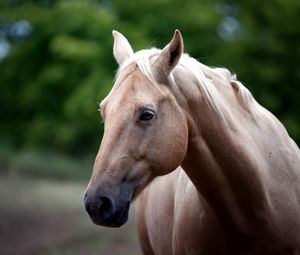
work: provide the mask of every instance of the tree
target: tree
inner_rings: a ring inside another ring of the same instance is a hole
[[[260,103],[276,114],[286,125],[292,137],[300,144],[300,93],[296,86],[300,79],[298,68],[300,61],[299,40],[300,36],[298,26],[300,19],[299,13],[300,5],[298,0],[245,1],[197,0],[186,1],[174,0],[139,0],[123,1],[119,0],[85,1],[44,1],[40,0],[30,1],[1,1],[0,28],[0,39],[8,41],[11,48],[8,56],[0,61],[0,141],[19,146],[32,146],[72,153],[86,153],[97,151],[103,130],[97,110],[97,105],[108,92],[113,82],[114,71],[117,67],[112,56],[112,29],[118,29],[129,38],[135,50],[154,46],[163,47],[170,39],[175,29],[179,28],[184,36],[185,51],[205,64],[216,66],[224,66],[237,73],[239,78],[253,93]]]
[[[92,4],[87,4],[78,2],[70,4],[62,2],[57,3],[50,7],[31,3],[26,3],[13,8],[7,8],[2,17],[7,26],[13,26],[14,22],[24,21],[28,22],[32,28],[31,34],[26,38],[9,38],[12,48],[9,56],[2,61],[0,80],[1,98],[0,102],[1,112],[1,137],[17,145],[31,145],[51,148],[56,150],[79,151],[88,151],[100,141],[101,126],[99,117],[97,113],[97,103],[107,93],[112,82],[112,71],[115,67],[111,54],[111,48],[112,40],[110,36],[115,17],[108,11]]]

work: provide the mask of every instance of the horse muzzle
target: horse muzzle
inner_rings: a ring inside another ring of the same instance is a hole
[[[109,227],[119,227],[126,223],[128,219],[129,210],[130,206],[131,198],[131,192],[122,192],[119,196],[115,198],[105,193],[99,192],[92,194],[86,193],[84,199],[84,203],[85,209],[94,223],[98,225]]]

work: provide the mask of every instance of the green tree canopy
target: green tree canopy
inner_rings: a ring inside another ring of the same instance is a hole
[[[185,42],[185,51],[205,64],[216,66],[224,66],[237,73],[240,80],[250,89],[261,104],[265,106],[281,119],[294,139],[300,144],[300,93],[296,86],[300,80],[300,73],[298,69],[300,61],[300,31],[298,27],[300,20],[300,2],[295,0],[244,1],[198,0],[185,1],[175,0],[136,0],[126,1],[116,0],[88,1],[80,0],[32,1],[8,0],[0,2],[0,45],[10,45],[9,54],[0,61],[0,143],[7,143],[16,146],[32,146],[72,153],[88,153],[97,149],[103,130],[97,108],[97,103],[106,95],[113,83],[114,71],[117,67],[112,56],[112,29],[116,29],[127,35],[135,50],[156,46],[161,48],[168,42],[176,28],[181,29]]]

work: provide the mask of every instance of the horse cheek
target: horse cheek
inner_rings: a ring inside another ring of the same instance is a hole
[[[162,175],[170,173],[178,167],[184,159],[187,149],[187,141],[188,133],[186,125],[182,124],[176,125],[165,126],[165,130],[161,130],[161,135],[157,140],[156,138],[157,144],[153,148],[153,161],[156,166],[157,171],[159,175]]]

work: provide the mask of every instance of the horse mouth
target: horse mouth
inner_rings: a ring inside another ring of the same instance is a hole
[[[128,220],[129,215],[130,201],[125,204],[127,205],[120,206],[112,216],[104,220],[98,221],[94,219],[93,221],[96,225],[100,225],[102,226],[115,228],[120,227],[125,224]]]
[[[116,213],[116,218],[115,216],[116,220],[112,223],[113,224],[109,226],[112,227],[120,227],[125,224],[128,220],[129,214],[130,202],[129,202],[119,211],[121,211],[120,213]]]

